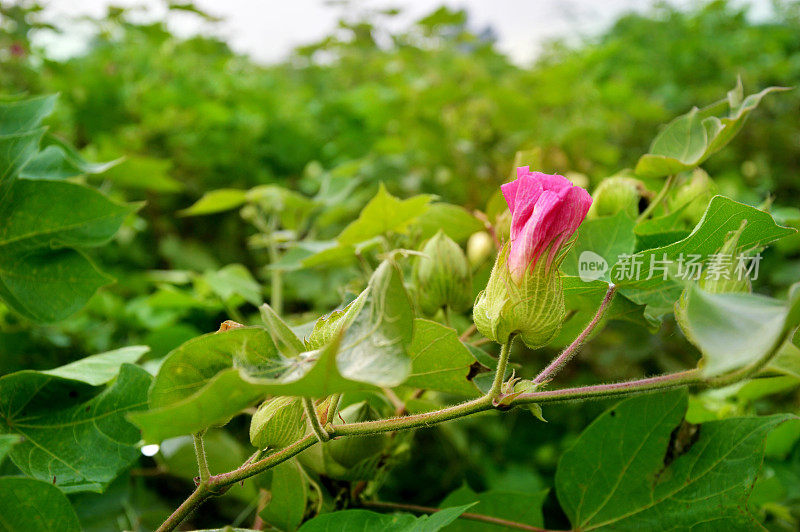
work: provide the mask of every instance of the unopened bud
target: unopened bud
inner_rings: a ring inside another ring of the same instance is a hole
[[[426,315],[433,315],[441,308],[446,306],[455,311],[460,312],[469,308],[471,301],[471,269],[466,257],[460,246],[440,230],[437,234],[427,241],[421,250],[423,256],[417,257],[414,269],[414,276],[418,291],[420,308]]]
[[[305,434],[307,425],[301,400],[294,397],[277,397],[263,403],[252,417],[250,428],[250,439],[252,444],[259,449],[272,448],[280,449],[294,442]]]
[[[703,169],[695,169],[690,180],[686,183],[677,188],[676,193],[667,201],[671,212],[682,209],[680,218],[692,225],[700,221],[711,199],[718,191],[718,187]]]
[[[597,187],[592,195],[593,203],[587,214],[587,218],[592,219],[615,215],[621,211],[626,212],[632,219],[638,215],[638,207],[640,198],[646,193],[646,188],[640,180],[634,178],[617,176],[604,179]]]
[[[494,244],[492,237],[486,231],[481,231],[473,234],[470,237],[467,244],[467,255],[470,265],[475,268],[481,265],[491,254]]]
[[[508,266],[509,245],[507,243],[499,254],[486,288],[478,296],[473,312],[473,321],[483,336],[502,344],[507,343],[512,334],[518,335],[525,344],[532,348],[540,347],[550,342],[560,331],[566,312],[560,274],[557,267],[548,267],[545,260],[534,262],[520,280],[514,280]]]

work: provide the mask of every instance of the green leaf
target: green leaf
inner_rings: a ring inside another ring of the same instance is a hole
[[[564,259],[561,268],[565,274],[588,279],[597,279],[609,281],[610,266],[616,263],[621,255],[630,254],[634,251],[635,241],[633,230],[635,223],[623,210],[615,215],[584,221],[578,230],[578,234],[572,247]],[[605,260],[606,269],[600,277],[594,272],[586,269],[592,261],[600,262],[600,259]]]
[[[144,407],[151,377],[144,369],[124,363],[117,378],[110,387],[87,401],[82,400],[91,392],[83,383],[32,371],[21,371],[0,378],[0,432],[20,434],[25,439],[11,450],[10,456],[15,465],[27,475],[56,485],[66,492],[83,491],[101,491],[123,470],[140,456],[136,443],[140,440],[138,431],[124,419],[127,413]]]
[[[693,202],[687,202],[679,208],[663,216],[646,219],[636,224],[634,230],[637,240],[637,249],[646,249],[665,246],[686,238],[690,233],[690,229],[685,227],[684,216],[684,212]]]
[[[586,282],[577,277],[567,276],[562,276],[562,285],[564,292],[566,308],[570,314],[565,321],[559,334],[549,345],[556,346],[565,346],[571,343],[586,327],[595,315],[608,289],[608,283],[598,280]],[[603,330],[607,322],[612,320],[625,321],[650,330],[657,330],[660,323],[645,314],[646,307],[635,303],[618,292],[607,308],[600,322],[591,333],[589,340]]]
[[[257,365],[262,368],[271,363],[275,368],[280,368],[283,359],[277,350],[268,332],[260,328],[244,327],[205,335],[191,339],[169,353],[158,372],[149,393],[149,405],[151,410],[169,406],[191,397],[206,386],[223,371],[237,368],[234,372],[238,374],[238,367]],[[231,404],[231,412],[228,417],[249,404],[254,398],[247,398],[242,404],[241,399]]]
[[[648,153],[640,158],[635,169],[636,174],[643,177],[652,178],[675,174],[695,168],[713,154],[725,146],[740,130],[748,116],[758,105],[763,97],[771,92],[789,90],[781,87],[770,87],[758,93],[750,95],[743,99],[739,97],[735,98],[729,92],[729,97],[702,109],[694,108],[688,113],[677,118],[668,124],[655,138]],[[741,92],[741,84],[731,92]]]
[[[658,261],[665,259],[675,268],[681,256],[700,255],[703,262],[722,247],[728,234],[739,229],[743,220],[748,220],[739,240],[737,251],[743,251],[763,246],[773,241],[796,232],[794,229],[778,226],[768,213],[722,196],[715,196],[710,203],[703,217],[689,236],[673,244],[636,253],[628,262],[629,266],[635,262],[640,265],[640,275],[632,274],[632,269],[620,261],[611,268],[611,278],[620,288],[621,293],[636,303],[648,305],[654,314],[662,314],[671,310],[672,305],[680,295],[684,285],[671,278],[664,280],[662,274],[658,271],[648,279],[651,260]]]
[[[25,166],[21,169],[19,177],[25,179],[43,179],[56,180],[91,174],[100,174],[119,164],[123,159],[119,159],[105,163],[90,163],[71,147],[51,135],[47,135],[48,140],[54,143],[49,145],[29,160]]]
[[[280,464],[271,470],[272,474],[270,489],[271,498],[268,504],[259,514],[266,522],[281,530],[295,531],[302,522],[305,512],[308,496],[305,476],[296,460],[290,460]]]
[[[676,309],[676,317],[683,333],[704,354],[699,365],[704,378],[715,377],[742,368],[756,365],[766,357],[776,352],[786,339],[787,334],[800,324],[800,284],[790,293],[790,301],[783,301],[756,294],[742,293],[709,293],[693,284],[688,287]]]
[[[247,201],[247,191],[236,189],[218,189],[204,194],[199,200],[189,207],[178,212],[178,216],[196,216],[205,215],[228,211],[242,206]]]
[[[401,200],[389,194],[382,182],[378,192],[361,211],[359,218],[346,227],[338,237],[338,242],[343,245],[359,243],[377,236],[400,232],[404,232],[409,225],[428,211],[430,202],[433,198],[429,195],[418,195],[406,200]]]
[[[134,211],[133,207],[116,203],[90,188],[66,182],[20,180],[13,188],[10,201],[0,204],[0,295],[15,310],[30,318],[45,321],[56,321],[66,317],[82,307],[99,287],[108,283],[110,279],[99,272],[89,260],[73,247],[96,246],[105,243],[116,233],[126,216]]]
[[[366,510],[346,510],[319,515],[307,522],[300,528],[300,532],[328,532],[332,530],[361,530],[373,532],[435,532],[454,522],[463,513],[475,503],[443,509],[433,514],[418,517],[405,513],[383,514]]]
[[[182,183],[169,175],[172,165],[170,160],[140,155],[126,155],[124,159],[117,159],[118,164],[104,172],[102,177],[103,181],[111,181],[117,186],[129,189],[140,189],[163,193],[172,193],[181,191],[184,187]]]
[[[473,381],[473,376],[489,370],[478,362],[468,349],[459,339],[455,330],[433,321],[418,318],[414,322],[414,334],[410,350],[412,365],[411,373],[403,385],[424,389],[433,390],[473,397],[479,395],[480,391]]]
[[[267,303],[260,306],[260,310],[261,316],[271,336],[276,342],[280,351],[289,356],[295,356],[305,350],[305,346],[295,333]]]
[[[427,239],[436,234],[439,230],[443,230],[449,237],[458,242],[463,244],[473,233],[485,230],[484,224],[462,207],[446,203],[435,203],[430,205],[428,209],[419,219],[417,223],[421,229],[421,239]]]
[[[413,311],[396,265],[385,261],[376,271],[360,298],[361,304],[350,320],[330,329],[334,332],[319,347],[290,358],[280,353],[268,332],[258,328],[238,328],[193,339],[171,352],[162,365],[150,391],[150,411],[131,414],[131,420],[142,429],[145,440],[155,442],[169,437],[192,433],[214,425],[224,424],[239,411],[267,395],[323,397],[336,393],[398,385],[406,379],[412,367],[407,351],[413,335]]]
[[[317,206],[316,202],[289,189],[275,185],[261,185],[251,189],[246,193],[247,201],[259,203],[265,211],[279,213],[281,224],[284,228],[294,230],[299,229],[306,221],[308,217]]]
[[[84,382],[93,386],[97,386],[108,383],[118,375],[122,363],[134,364],[146,353],[151,349],[147,346],[131,346],[90,356],[52,370],[42,371],[43,374]]]
[[[788,340],[781,348],[773,360],[768,365],[767,370],[776,372],[791,376],[800,380],[800,347]]]
[[[263,297],[261,286],[253,277],[247,268],[240,264],[230,264],[216,271],[208,271],[204,273],[203,279],[210,287],[213,292],[225,303],[229,303],[234,296],[239,296],[246,301],[256,306],[261,305]]]
[[[15,434],[0,434],[0,465],[13,446],[21,442],[22,440],[22,436]]]
[[[713,523],[713,529],[750,530],[757,528],[757,522],[747,509],[747,500],[761,465],[765,439],[770,430],[790,417],[786,415],[764,417],[729,419],[704,423],[692,438],[692,430],[676,431],[686,412],[687,396],[685,389],[645,395],[628,399],[609,409],[590,425],[560,460],[555,479],[558,498],[574,528],[582,530],[696,529]]]
[[[550,490],[543,490],[532,493],[502,490],[490,490],[477,494],[468,487],[465,485],[449,494],[440,505],[445,507],[477,502],[470,510],[471,513],[493,517],[533,527],[544,527],[543,504]],[[492,532],[512,532],[520,529],[462,519],[457,521],[447,528],[448,532],[479,532],[483,531]]]
[[[57,531],[62,532],[80,532],[81,528],[78,518],[67,498],[58,488],[47,482],[33,479],[16,477],[1,477],[0,482],[0,527],[5,532]]]

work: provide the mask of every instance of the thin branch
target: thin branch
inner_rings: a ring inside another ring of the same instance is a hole
[[[573,388],[525,393],[513,396],[502,408],[534,403],[539,404],[624,396],[655,390],[695,385],[714,385],[731,384],[726,381],[706,381],[698,368],[687,371],[624,382]],[[243,465],[235,470],[226,473],[210,476],[207,482],[200,482],[197,488],[159,528],[156,532],[168,532],[173,530],[207,498],[222,494],[232,485],[269,469],[292,458],[317,443],[320,439],[313,433],[309,433],[290,445],[255,462]],[[494,410],[502,397],[488,394],[476,399],[436,411],[388,419],[330,426],[328,436],[333,438],[380,433],[426,427],[490,410]],[[734,373],[737,378],[746,378],[772,358],[782,345],[783,341],[777,342],[769,354],[747,368]],[[509,344],[501,352],[507,356]],[[783,336],[784,341],[792,331],[788,331]]]
[[[204,431],[199,433],[193,434],[194,446],[197,461],[198,465],[200,482],[206,482],[210,476],[210,472],[205,451],[203,437]]]
[[[326,430],[322,426],[318,416],[312,399],[305,396],[302,400],[303,405],[309,425],[314,433],[321,442],[325,442],[330,440],[330,436]]]
[[[612,301],[617,289],[616,285],[611,284],[608,289],[595,315],[586,327],[573,342],[538,375],[532,382],[539,384],[552,379],[571,359],[577,352],[585,341],[601,320],[607,309]]]
[[[510,350],[514,338],[512,335],[506,343],[501,345],[501,349],[497,364],[495,375],[492,386],[487,395],[492,398],[499,396],[504,381],[507,364],[509,358]]]
[[[467,512],[461,514],[459,518],[511,528],[535,532],[556,532],[526,524],[490,516],[481,514]],[[378,501],[363,501],[361,505],[368,508],[372,508],[378,510],[388,510],[390,511],[401,510],[419,513],[432,514],[440,511],[442,509],[417,505]]]

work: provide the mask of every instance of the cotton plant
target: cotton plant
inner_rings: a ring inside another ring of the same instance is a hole
[[[519,406],[536,414],[526,422],[539,423],[557,412],[552,403],[617,398],[563,453],[553,483],[558,503],[575,530],[696,529],[712,524],[736,530],[757,529],[760,519],[747,504],[764,456],[764,440],[777,425],[798,422],[791,414],[712,419],[698,417],[698,397],[705,393],[731,394],[755,381],[767,387],[791,379],[797,363],[800,285],[794,284],[781,299],[752,293],[752,279],[739,279],[738,258],[755,259],[766,246],[796,232],[777,223],[767,211],[719,195],[703,196],[704,210],[695,221],[696,196],[680,197],[704,179],[694,169],[728,142],[767,91],[744,98],[739,87],[723,101],[680,117],[665,127],[628,177],[600,182],[593,194],[566,177],[519,164],[514,180],[501,185],[484,212],[476,214],[426,195],[398,199],[384,186],[334,241],[309,246],[306,265],[356,264],[352,292],[338,309],[307,323],[297,323],[277,305],[262,304],[259,320],[226,321],[219,330],[191,339],[145,370],[137,361],[147,349],[133,348],[97,355],[54,370],[17,372],[0,378],[0,459],[6,454],[22,476],[0,477],[0,522],[42,529],[42,519],[57,519],[61,530],[78,530],[80,525],[66,494],[104,490],[136,461],[143,444],[163,455],[175,437],[190,440],[198,463],[194,489],[157,530],[176,530],[207,500],[225,495],[236,485],[256,486],[258,521],[281,530],[437,530],[462,519],[540,531],[545,525],[541,510],[546,494],[526,494],[527,516],[509,522],[501,492],[499,510],[487,511],[488,494],[454,494],[435,508],[378,500],[378,486],[407,453],[414,453],[413,432],[490,411],[500,415]],[[611,320],[653,331],[671,314],[699,356],[696,364],[676,371],[623,381],[573,386],[560,382],[561,372]],[[249,425],[250,456],[225,472],[208,451],[211,434],[241,415]],[[558,353],[540,368],[511,359],[522,350],[548,350]],[[696,278],[687,277],[681,264],[694,255],[706,272]],[[13,511],[11,501],[23,501],[31,507],[49,506],[50,514]],[[477,275],[494,261],[488,278]]]

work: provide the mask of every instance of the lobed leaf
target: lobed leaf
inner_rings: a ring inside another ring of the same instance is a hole
[[[586,429],[572,447],[563,454],[556,473],[556,489],[558,498],[573,527],[580,530],[707,529],[751,530],[759,525],[748,509],[747,500],[761,465],[765,438],[769,431],[790,417],[786,415],[721,420],[701,424],[693,439],[690,431],[676,431],[688,407],[685,389],[630,398],[607,410]]]

